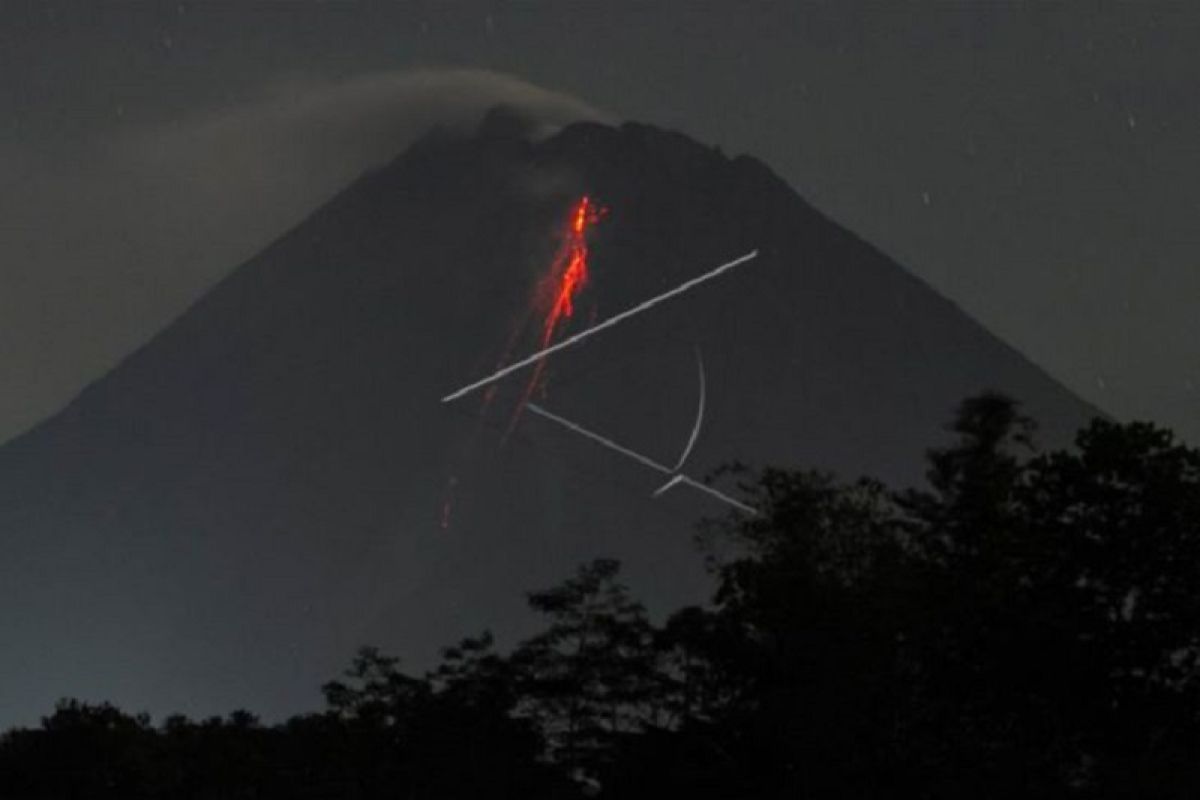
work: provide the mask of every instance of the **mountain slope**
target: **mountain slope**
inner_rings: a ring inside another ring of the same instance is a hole
[[[660,476],[527,412],[510,426],[513,398],[527,372],[505,382],[487,407],[479,394],[445,405],[438,398],[498,364],[555,249],[566,209],[585,192],[610,209],[591,235],[591,275],[570,330],[578,330],[754,248],[758,259],[551,358],[539,403],[665,463],[673,462],[691,431],[697,399],[696,349],[707,375],[705,422],[686,471],[698,478],[725,462],[801,464],[904,481],[920,480],[921,458],[962,396],[992,387],[1012,393],[1044,424],[1044,439],[1057,443],[1094,411],[882,254],[817,213],[759,162],[727,158],[680,135],[638,125],[574,124],[539,145],[527,142],[495,118],[473,139],[430,135],[388,166],[367,175],[214,288],[188,312],[54,417],[0,450],[0,640],[0,721],[29,721],[63,695],[113,699],[124,707],[211,714],[243,705],[275,716],[315,705],[317,685],[335,675],[357,644],[371,641],[424,665],[442,645],[488,625],[508,639],[528,629],[522,592],[558,581],[585,558],[622,557],[636,591],[658,610],[703,596],[706,582],[689,542],[696,518],[728,511],[718,502],[684,486],[652,500]],[[513,342],[510,358],[536,348],[533,328]]]

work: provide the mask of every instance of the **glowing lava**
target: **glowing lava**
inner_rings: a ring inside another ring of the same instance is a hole
[[[574,298],[585,286],[589,278],[587,230],[604,215],[606,209],[594,207],[589,197],[585,196],[578,201],[572,212],[563,245],[546,279],[553,292],[553,301],[546,315],[541,342],[543,348],[550,343],[562,319],[573,316]]]
[[[574,313],[579,295],[589,281],[589,251],[587,236],[589,229],[607,214],[607,209],[597,205],[586,195],[573,203],[559,233],[559,247],[545,275],[538,280],[530,302],[521,319],[514,327],[495,367],[500,370],[510,359],[513,350],[535,325],[540,326],[540,349],[549,346]],[[541,385],[546,360],[544,356],[534,365],[533,373],[520,398],[501,441],[507,440],[533,394]],[[459,484],[459,476],[451,474],[447,480],[438,517],[441,530],[450,530]],[[484,391],[475,434],[477,436],[499,387],[494,383]],[[595,308],[588,323],[595,322]]]
[[[607,209],[595,205],[586,194],[573,205],[562,236],[562,243],[546,276],[539,282],[534,302],[535,309],[544,313],[540,341],[541,349],[551,344],[556,334],[573,315],[577,296],[586,287],[589,277],[587,230],[607,214]],[[544,357],[536,366],[514,414],[510,431],[527,403],[541,383],[546,361]]]

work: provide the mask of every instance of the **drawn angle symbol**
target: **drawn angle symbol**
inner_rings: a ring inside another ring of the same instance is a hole
[[[530,411],[587,439],[669,477],[651,496],[657,498],[678,485],[689,486],[707,494],[749,515],[755,515],[757,510],[704,483],[691,478],[680,471],[697,442],[704,417],[706,397],[706,378],[702,359],[698,348],[696,352],[699,384],[699,398],[696,418],[682,453],[674,465],[669,467],[531,402],[525,405]],[[512,373],[541,362],[549,355],[576,344],[587,338],[668,300],[757,257],[758,251],[754,250],[617,314],[587,329],[541,349],[478,380],[448,394],[441,399],[441,403],[448,403],[501,380]]]
[[[653,492],[652,497],[658,498],[675,486],[686,485],[703,492],[749,515],[756,515],[755,509],[706,484],[692,479],[680,471],[696,442],[702,425],[705,402],[705,383],[703,363],[698,348],[696,351],[700,388],[697,416],[684,450],[674,466],[667,467],[654,460],[565,418],[555,414],[532,402],[526,406],[530,411],[594,442],[669,477],[668,481]]]

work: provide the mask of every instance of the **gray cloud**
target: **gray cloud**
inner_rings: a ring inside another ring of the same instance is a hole
[[[76,391],[168,322],[207,286],[258,250],[364,171],[390,160],[433,125],[465,130],[475,127],[489,108],[501,103],[516,107],[537,122],[539,135],[578,119],[606,119],[604,114],[578,100],[502,74],[480,70],[418,70],[370,74],[342,81],[296,79],[271,83],[252,101],[158,125],[111,130],[71,158],[0,147],[0,254],[6,266],[0,278],[0,312],[10,330],[24,333],[0,349],[0,375],[8,387],[21,387],[0,397],[0,440],[14,434],[62,405]]]
[[[259,212],[264,208],[279,222],[310,210],[317,200],[337,190],[365,169],[391,159],[412,140],[436,124],[461,130],[475,127],[487,109],[501,102],[519,108],[539,123],[543,134],[573,120],[603,118],[598,111],[579,101],[508,76],[480,70],[423,71],[372,74],[341,82],[313,81],[277,83],[259,100],[164,128],[140,133],[122,142],[122,160],[151,179],[172,181],[190,201],[213,198],[222,208],[233,198],[236,205]],[[229,213],[231,225],[243,216]]]

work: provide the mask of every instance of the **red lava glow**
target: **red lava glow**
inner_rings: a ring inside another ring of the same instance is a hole
[[[606,212],[606,209],[595,207],[588,196],[584,196],[575,205],[570,216],[564,242],[545,280],[552,292],[553,301],[545,317],[541,342],[542,347],[549,345],[562,320],[573,315],[575,297],[586,285],[589,277],[588,264],[589,251],[586,236],[588,228],[598,222]]]
[[[589,276],[587,232],[590,228],[606,215],[607,209],[596,205],[586,194],[574,204],[567,219],[562,236],[562,243],[547,274],[539,283],[534,306],[545,311],[539,347],[544,348],[551,344],[564,322],[573,316],[576,296],[587,286]],[[546,359],[542,359],[536,366],[513,418],[514,425],[524,406],[540,386]]]
[[[589,279],[589,250],[587,238],[588,230],[607,214],[607,209],[594,203],[586,194],[573,204],[567,217],[561,235],[561,244],[545,276],[538,282],[532,304],[532,314],[542,318],[539,350],[552,344],[556,334],[573,315],[578,294],[586,287]],[[546,361],[544,357],[538,361],[514,411],[504,438],[513,431],[527,403],[539,389],[545,390],[542,381]],[[505,351],[506,359],[511,345]]]
[[[585,195],[573,203],[560,231],[560,245],[547,272],[537,283],[530,305],[523,318],[513,330],[496,365],[497,370],[508,361],[515,346],[527,335],[535,320],[540,327],[539,350],[549,346],[575,312],[577,298],[589,281],[589,250],[587,236],[589,229],[607,215],[608,211]],[[544,356],[535,366],[531,377],[514,411],[502,441],[511,434],[525,406],[541,386],[546,361]],[[441,531],[449,531],[452,525],[459,478],[450,474],[443,495],[438,521]],[[479,417],[481,421],[491,406],[499,387],[494,383],[483,394]],[[589,324],[595,321],[594,307],[588,319]]]

